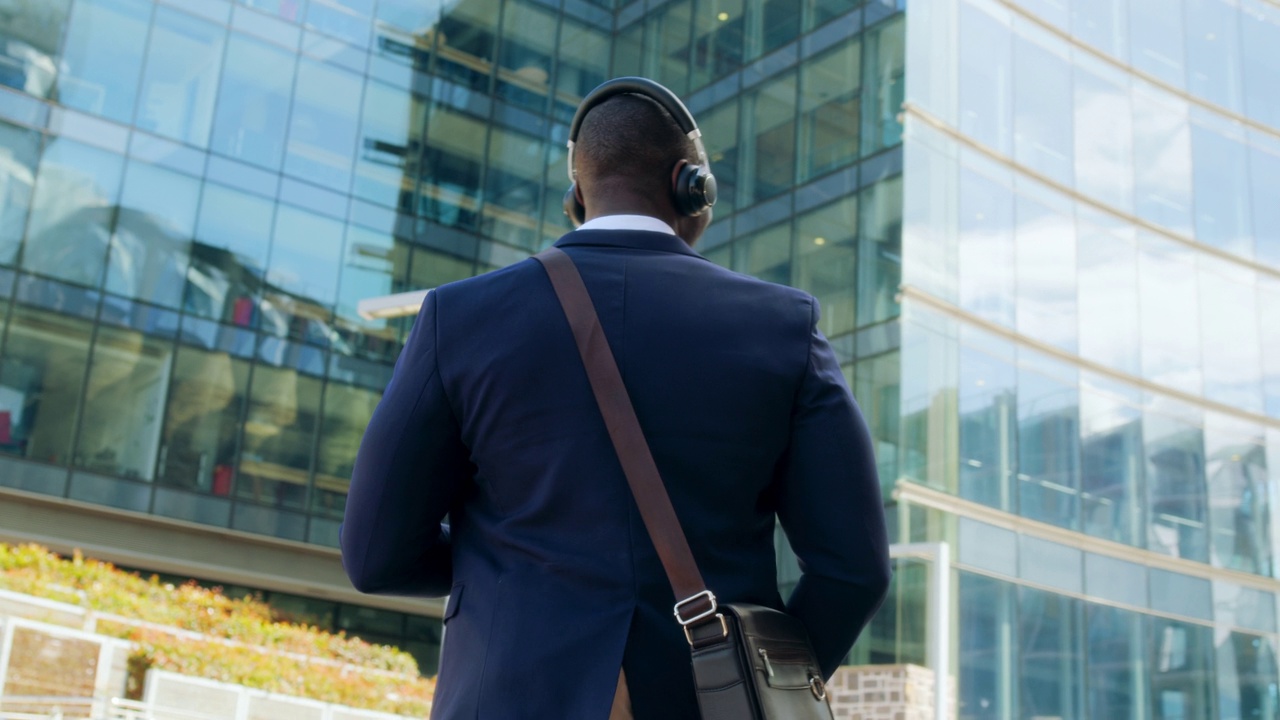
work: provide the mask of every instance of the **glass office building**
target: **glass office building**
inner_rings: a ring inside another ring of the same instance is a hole
[[[345,585],[334,546],[355,449],[412,320],[360,318],[359,299],[434,286],[517,262],[561,236],[566,127],[581,96],[611,75],[646,74],[681,94],[700,122],[722,194],[700,252],[725,267],[810,290],[824,305],[822,321],[872,428],[895,542],[946,541],[954,547],[951,650],[958,718],[1265,718],[1280,712],[1276,663],[1279,524],[1268,509],[1280,477],[1280,5],[1272,0],[680,0],[0,0],[0,537],[82,547],[132,567],[258,590],[301,618],[413,649],[430,673],[439,635],[438,604],[358,596]],[[853,653],[851,663],[926,662],[925,570],[902,562],[889,600]]]

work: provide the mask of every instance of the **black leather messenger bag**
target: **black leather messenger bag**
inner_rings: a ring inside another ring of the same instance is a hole
[[[702,720],[833,720],[833,716],[820,669],[803,624],[786,613],[756,605],[735,603],[719,604],[702,579],[655,464],[588,293],[571,258],[555,247],[534,256],[546,269],[570,325],[594,393],[638,508],[677,598],[673,612],[691,646],[693,673]]]

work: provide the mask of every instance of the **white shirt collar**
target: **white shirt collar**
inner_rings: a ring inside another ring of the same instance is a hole
[[[666,233],[672,235],[676,234],[673,228],[663,221],[650,216],[626,214],[619,214],[599,217],[586,222],[577,229],[582,230],[635,230]]]

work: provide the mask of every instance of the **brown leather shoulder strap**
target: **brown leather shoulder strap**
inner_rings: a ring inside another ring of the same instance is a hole
[[[623,470],[645,525],[679,602],[706,593],[704,597],[677,607],[679,616],[685,621],[714,609],[715,601],[706,588],[640,426],[614,357],[606,339],[590,296],[574,263],[562,250],[552,247],[534,257],[546,270],[570,324],[592,388]]]

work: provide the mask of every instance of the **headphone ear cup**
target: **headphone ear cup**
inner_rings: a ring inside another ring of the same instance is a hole
[[[680,168],[675,181],[674,198],[677,209],[686,216],[696,216],[701,214],[716,202],[716,182],[714,176],[701,166],[687,163]]]
[[[570,186],[566,192],[563,199],[563,207],[564,213],[569,219],[575,229],[581,226],[585,221],[585,208],[581,202],[577,199],[576,183]]]

